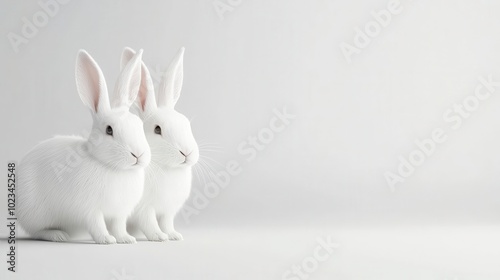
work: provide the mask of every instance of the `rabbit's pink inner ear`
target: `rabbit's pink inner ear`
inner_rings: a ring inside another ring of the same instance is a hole
[[[141,68],[141,84],[138,95],[138,100],[140,104],[140,107],[143,112],[147,111],[151,111],[152,109],[156,108],[156,101],[154,95],[154,88],[153,84],[152,79],[148,70],[144,63],[142,63]]]
[[[145,111],[146,107],[147,97],[147,90],[144,85],[145,84],[141,84],[141,86],[139,92],[138,98],[140,105],[141,110],[144,111]]]
[[[87,52],[81,50],[77,57],[76,76],[76,82],[79,95],[83,103],[96,113],[110,107],[107,95],[107,86],[102,72],[97,64]]]
[[[95,87],[96,93],[93,97],[94,112],[97,113],[103,112],[110,109],[109,101],[108,98],[107,87],[105,81],[103,86],[102,83],[105,80],[101,80],[98,76],[98,80],[97,82],[98,86]]]

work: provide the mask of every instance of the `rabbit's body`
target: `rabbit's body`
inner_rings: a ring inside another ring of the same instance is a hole
[[[141,80],[141,61],[142,51],[132,58],[130,62],[121,73],[114,95],[109,98],[103,74],[93,59],[84,51],[80,51],[77,61],[76,76],[77,88],[83,103],[89,107],[93,118],[93,126],[88,138],[76,136],[56,136],[37,145],[19,163],[19,184],[17,190],[18,205],[17,214],[21,226],[34,238],[53,241],[66,241],[71,233],[87,231],[96,243],[136,243],[135,238],[126,232],[126,221],[141,198],[144,187],[145,168],[149,163],[151,156],[150,149],[144,134],[141,120],[128,111],[135,99]]]
[[[137,208],[150,206],[154,208],[155,212],[161,216],[171,213],[175,215],[189,197],[191,189],[192,174],[191,167],[179,168],[166,170],[149,165],[146,170],[146,180],[145,185],[147,185],[148,191],[154,189],[154,191],[149,191],[144,193],[143,199],[142,203],[137,206]],[[159,186],[166,186],[164,187],[157,187]]]
[[[141,198],[143,190],[144,168],[139,168],[128,170],[112,170],[83,151],[89,143],[83,137],[69,136],[58,136],[47,140],[34,147],[21,161],[19,166],[19,185],[23,187],[18,189],[18,210],[17,215],[20,223],[29,234],[37,238],[41,234],[46,234],[46,229],[58,229],[64,232],[71,232],[80,231],[88,228],[91,233],[94,226],[99,223],[99,218],[103,217],[107,221],[126,218]]]
[[[146,179],[142,198],[129,221],[131,228],[142,231],[148,240],[155,241],[161,241],[169,239],[174,240],[181,240],[183,236],[174,230],[173,221],[176,214],[182,207],[189,196],[191,190],[192,172],[191,167],[187,167],[170,169],[166,169],[150,164],[146,170]]]
[[[137,101],[137,113],[143,121],[145,134],[151,149],[151,163],[146,169],[144,193],[129,222],[130,227],[141,230],[148,240],[154,241],[175,240],[182,240],[183,236],[174,229],[174,218],[182,207],[189,196],[191,190],[192,176],[192,167],[199,159],[199,149],[192,133],[189,120],[183,115],[176,111],[174,107],[179,97],[182,86],[183,74],[183,57],[184,49],[182,48],[176,56],[163,77],[156,101],[152,80],[146,67],[143,62],[142,69],[142,79]],[[125,65],[134,54],[133,50],[125,48],[122,58],[122,65]]]

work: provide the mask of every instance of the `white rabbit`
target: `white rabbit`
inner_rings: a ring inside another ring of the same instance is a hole
[[[183,58],[184,48],[181,48],[171,63],[167,71],[162,78],[156,99],[151,77],[144,63],[142,65],[142,80],[136,104],[136,111],[143,121],[145,134],[151,149],[151,162],[146,171],[146,178],[143,196],[129,221],[129,228],[142,231],[148,240],[152,241],[177,240],[182,240],[183,236],[174,229],[174,218],[189,196],[191,188],[192,176],[192,166],[199,160],[199,149],[192,132],[189,120],[183,115],[176,111],[174,107],[179,97],[183,80]],[[129,48],[125,48],[122,55],[122,67],[133,57],[135,52]]]
[[[121,72],[113,94],[109,98],[105,79],[98,65],[86,51],[80,49],[76,63],[76,82],[79,95],[84,104],[89,107],[93,120],[93,126],[88,139],[78,136],[57,136],[42,142],[36,146],[21,160],[19,168],[18,207],[17,215],[20,224],[33,238],[52,241],[66,241],[71,233],[84,231],[88,231],[96,243],[104,244],[121,243],[136,243],[135,238],[126,232],[126,221],[139,201],[143,192],[145,169],[151,158],[151,152],[143,131],[142,120],[128,111],[136,98],[140,86],[142,49],[135,55]]]

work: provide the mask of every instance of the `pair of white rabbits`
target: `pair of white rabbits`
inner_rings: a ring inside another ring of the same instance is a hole
[[[156,97],[150,73],[142,61],[142,49],[136,53],[131,48],[124,48],[121,61],[121,72],[113,93],[109,95],[103,74],[98,65],[86,51],[82,50],[78,53],[76,65],[76,84],[81,100],[90,109],[94,125],[88,138],[76,136],[57,136],[42,142],[33,148],[20,162],[17,195],[17,215],[19,223],[33,238],[52,241],[66,241],[73,233],[87,231],[98,244],[135,243],[136,239],[127,232],[127,228],[132,232],[142,231],[149,241],[182,240],[182,235],[174,230],[174,217],[189,196],[192,176],[191,168],[199,159],[199,150],[192,133],[189,120],[174,109],[180,94],[183,80],[183,47],[176,55],[163,77]]]

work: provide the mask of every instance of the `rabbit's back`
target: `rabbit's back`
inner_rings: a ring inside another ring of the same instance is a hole
[[[17,190],[18,206],[18,217],[21,224],[28,232],[37,231],[41,227],[51,227],[59,228],[69,224],[78,223],[80,216],[85,215],[83,209],[92,209],[91,204],[96,201],[91,198],[97,195],[95,188],[89,187],[95,185],[99,174],[98,168],[92,166],[89,162],[89,158],[85,151],[86,139],[78,136],[57,136],[37,144],[19,163],[19,186]]]

